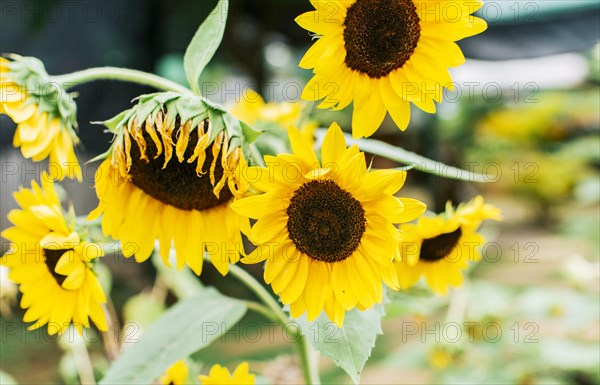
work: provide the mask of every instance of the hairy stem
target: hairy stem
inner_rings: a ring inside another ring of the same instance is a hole
[[[100,80],[114,80],[130,82],[145,85],[164,91],[172,91],[187,94],[192,94],[192,91],[186,87],[157,75],[136,70],[114,67],[98,67],[75,72],[68,74],[52,77],[52,80],[60,85],[64,88],[68,89],[80,84]]]
[[[243,283],[269,308],[276,318],[276,319],[289,334],[295,336],[294,340],[300,357],[303,373],[305,380],[308,385],[315,385],[320,383],[316,360],[313,359],[311,347],[305,336],[300,333],[296,327],[290,327],[291,323],[289,318],[282,309],[280,305],[262,285],[262,284],[240,267],[235,265],[230,265],[230,273]]]

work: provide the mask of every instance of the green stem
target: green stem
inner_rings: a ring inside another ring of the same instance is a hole
[[[276,300],[271,295],[253,276],[237,265],[230,265],[230,273],[247,286],[253,293],[257,295],[262,302],[273,312],[276,317],[277,321],[281,323],[283,327],[288,328],[289,319]]]
[[[69,343],[74,361],[78,372],[79,378],[80,383],[86,385],[95,385],[96,381],[94,375],[94,370],[88,350],[85,341],[78,335]]]
[[[253,277],[243,269],[235,265],[230,265],[230,273],[242,282],[268,307],[284,329],[291,334],[295,334],[296,347],[300,356],[302,368],[305,380],[308,385],[315,385],[320,383],[317,367],[317,361],[312,357],[311,348],[305,336],[298,332],[296,328],[290,328],[290,320],[279,304],[263,286]]]
[[[269,320],[277,322],[278,320],[274,313],[268,308],[265,306],[259,303],[251,301],[243,301],[246,307],[251,310],[257,313],[262,315]]]
[[[116,80],[136,83],[149,86],[164,91],[172,91],[187,94],[192,94],[191,90],[184,86],[159,76],[141,71],[123,68],[113,67],[98,67],[84,70],[63,75],[52,77],[52,81],[56,82],[66,89],[73,87],[73,86],[97,80]]]

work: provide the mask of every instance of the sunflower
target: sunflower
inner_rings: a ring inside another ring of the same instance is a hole
[[[240,231],[249,231],[249,222],[230,208],[229,204],[245,192],[244,184],[238,177],[240,168],[246,164],[240,147],[235,145],[227,130],[216,131],[212,120],[200,116],[183,115],[197,101],[175,98],[174,104],[158,105],[156,112],[140,120],[138,112],[146,110],[143,104],[132,112],[129,120],[119,118],[121,123],[111,156],[101,164],[96,174],[96,190],[100,205],[87,217],[91,220],[102,215],[102,227],[104,234],[121,241],[123,253],[127,258],[134,255],[137,262],[145,261],[153,252],[155,240],[159,240],[160,252],[165,264],[169,265],[170,245],[174,244],[178,269],[187,264],[196,274],[201,275],[205,251],[221,275],[227,274],[230,264],[238,261],[243,250]]]
[[[299,16],[295,21],[302,27],[321,36],[300,61],[300,67],[313,70],[314,75],[303,91],[302,98],[306,100],[323,100],[318,107],[342,110],[354,101],[352,124],[354,137],[368,137],[378,129],[388,110],[396,125],[402,130],[406,130],[410,117],[410,103],[429,113],[434,113],[436,109],[434,102],[441,102],[443,88],[453,89],[452,79],[447,68],[459,66],[466,61],[455,41],[480,33],[487,28],[484,20],[470,15],[482,6],[482,0],[437,1],[431,0],[310,0],[316,9]]]
[[[47,170],[54,179],[61,180],[66,177],[82,181],[82,172],[74,152],[74,145],[80,142],[74,131],[76,124],[75,116],[76,104],[66,96],[66,91],[58,89],[53,82],[51,87],[46,87],[49,83],[45,73],[33,73],[29,65],[35,59],[17,57],[16,61],[12,62],[0,57],[0,114],[7,114],[17,125],[17,129],[13,139],[14,148],[20,147],[23,156],[36,162],[41,161],[49,157],[51,162]],[[26,89],[38,90],[42,89],[45,93],[29,94]],[[14,66],[18,68],[17,72],[10,70]],[[34,83],[34,87],[27,86]]]
[[[175,363],[170,367],[167,370],[163,376],[159,380],[159,384],[164,385],[184,385],[188,383],[188,373],[189,369],[184,359]]]
[[[316,121],[304,121],[304,113],[302,103],[298,102],[272,102],[266,103],[261,95],[251,89],[247,89],[239,101],[234,104],[231,109],[232,115],[245,122],[256,127],[264,126],[267,129],[274,124],[286,131],[291,127],[299,127],[302,134],[311,144],[314,142],[314,132],[318,125]]]
[[[399,233],[393,224],[414,220],[424,212],[426,206],[418,201],[406,198],[396,198],[393,194],[401,188],[406,178],[406,172],[394,170],[367,171],[364,154],[355,145],[346,149],[343,133],[335,122],[329,129],[324,139],[321,164],[309,145],[295,128],[289,129],[289,135],[295,155],[283,154],[276,157],[264,156],[268,168],[250,167],[245,174],[252,185],[265,193],[237,201],[231,205],[239,213],[258,220],[252,228],[250,238],[259,247],[244,260],[252,264],[266,260],[264,279],[280,297],[284,304],[290,304],[291,315],[296,318],[308,310],[308,321],[315,319],[324,309],[331,320],[342,327],[345,312],[356,307],[362,310],[382,301],[382,281],[392,287],[398,287],[391,260],[398,252]]]
[[[249,366],[247,362],[242,362],[231,374],[227,368],[225,368],[218,364],[212,366],[208,375],[202,375],[198,377],[202,385],[251,385],[255,384],[255,375],[249,373]]]
[[[492,205],[485,204],[481,195],[466,204],[460,206],[455,210],[451,205],[447,204],[445,213],[432,217],[421,217],[416,224],[406,224],[401,226],[402,240],[400,246],[400,257],[394,263],[401,288],[407,288],[415,284],[421,276],[425,277],[426,282],[433,291],[439,294],[446,294],[449,286],[460,286],[463,280],[462,271],[467,268],[468,262],[480,260],[481,256],[479,250],[485,240],[477,231],[483,221],[487,219],[502,220],[500,210]]]
[[[107,330],[106,319],[100,303],[106,303],[105,294],[92,268],[97,259],[103,255],[102,249],[97,244],[85,242],[74,228],[74,215],[71,210],[67,218],[63,213],[51,179],[44,173],[41,187],[34,181],[30,190],[22,188],[13,195],[22,209],[15,209],[8,214],[8,218],[14,226],[3,231],[0,235],[11,242],[11,247],[0,262],[10,269],[9,278],[19,284],[22,294],[21,307],[27,310],[24,315],[24,322],[35,322],[29,329],[36,329],[47,324],[49,334],[63,333],[72,322],[81,334],[83,327],[90,327],[90,318],[101,331]]]

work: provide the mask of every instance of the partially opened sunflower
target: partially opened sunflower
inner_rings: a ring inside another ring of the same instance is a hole
[[[388,111],[400,130],[406,130],[410,119],[410,103],[429,113],[434,113],[436,109],[434,102],[441,102],[443,88],[454,89],[448,69],[462,64],[466,61],[456,41],[480,33],[487,28],[485,21],[471,15],[484,4],[481,0],[440,1],[436,0],[310,0],[316,10],[301,15],[296,20],[299,25],[320,37],[307,52],[300,63],[300,67],[313,70],[314,76],[304,88],[302,98],[306,100],[323,100],[318,107],[340,110],[353,103],[353,136],[358,137],[369,137],[379,128]]]
[[[425,204],[413,199],[398,198],[393,195],[403,186],[407,172],[394,170],[367,171],[364,153],[355,145],[347,149],[341,128],[334,122],[324,138],[321,163],[306,141],[294,127],[288,131],[294,154],[281,154],[275,157],[265,156],[267,168],[251,167],[245,174],[252,186],[265,193],[238,200],[231,206],[241,214],[258,220],[251,229],[250,239],[259,247],[244,260],[250,263],[266,261],[264,278],[284,304],[289,304],[292,316],[297,317],[306,312],[309,320],[313,320],[324,310],[331,320],[342,327],[346,311],[356,308],[364,310],[382,301],[383,282],[396,289],[398,285],[392,262],[398,251],[399,234],[394,224],[408,222],[420,216],[425,211]]]

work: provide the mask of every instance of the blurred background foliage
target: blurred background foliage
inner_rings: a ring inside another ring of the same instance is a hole
[[[434,297],[423,285],[401,293],[391,293],[384,325],[385,338],[380,339],[363,375],[363,383],[518,384],[599,384],[600,307],[598,302],[600,266],[600,86],[599,6],[596,1],[489,1],[480,14],[489,20],[489,31],[460,43],[470,61],[453,73],[458,89],[447,95],[436,116],[414,110],[410,129],[401,135],[388,118],[376,138],[448,164],[490,174],[490,183],[476,185],[413,171],[404,194],[427,202],[431,210],[440,211],[448,199],[458,203],[480,193],[503,210],[506,221],[483,229],[488,240],[482,261],[471,268],[465,286],[447,297]],[[154,72],[179,82],[186,81],[182,69],[183,51],[198,25],[214,5],[212,1],[123,0],[83,1],[5,0],[0,5],[0,52],[35,56],[44,61],[50,74],[60,74],[94,66],[122,66]],[[295,101],[311,74],[296,67],[312,38],[292,20],[311,7],[308,1],[233,0],[224,42],[204,76],[204,94],[217,102],[231,106],[248,87],[260,92],[266,101]],[[72,347],[46,335],[44,331],[26,332],[16,292],[2,269],[0,300],[0,383],[11,383],[10,375],[20,383],[78,383]],[[110,291],[123,331],[115,331],[126,345],[178,298],[165,271],[158,272],[152,263],[136,264],[115,252],[104,258],[106,268],[100,275]],[[263,318],[249,313],[237,328],[263,326],[261,338],[235,332],[192,357],[197,369],[216,363],[226,364],[249,359],[252,370],[276,384],[302,382],[293,357],[293,348],[278,331],[270,335]],[[108,148],[111,137],[89,122],[106,119],[127,108],[132,98],[151,89],[123,83],[103,82],[77,88],[82,159],[89,159]],[[18,162],[21,168],[18,176],[3,174],[0,229],[7,228],[6,213],[15,206],[10,193],[41,170],[10,148],[15,126],[4,116],[0,117],[0,163]],[[85,214],[97,205],[91,186],[95,165],[88,165],[83,184],[63,183],[78,213]],[[233,279],[223,278],[208,265],[202,275],[202,284],[213,285],[226,294],[242,297],[249,296]],[[91,331],[87,337],[96,374],[100,377],[109,364],[98,335]],[[325,127],[334,119],[348,129],[351,113],[314,110],[313,118]],[[350,380],[330,361],[322,360],[323,383],[346,383]],[[372,157],[375,167],[398,166],[384,158]],[[461,336],[456,340],[453,325],[460,325]],[[258,277],[261,267],[251,266],[247,268]],[[201,281],[189,275],[190,286]],[[2,239],[2,252],[9,245]]]

